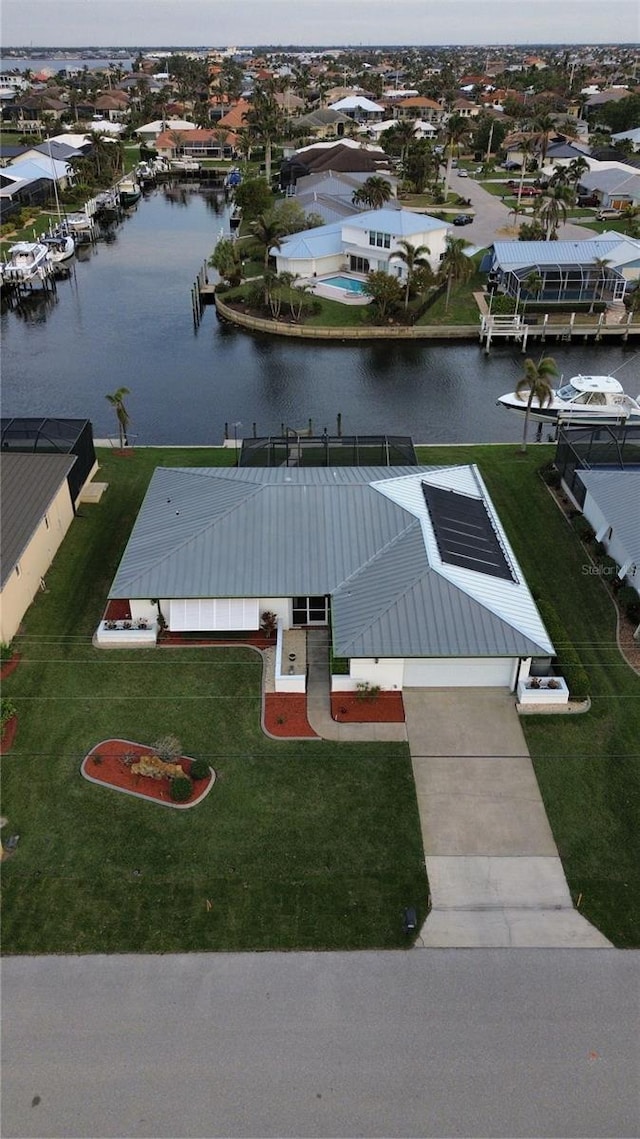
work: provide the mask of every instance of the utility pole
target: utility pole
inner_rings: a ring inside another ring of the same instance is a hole
[[[494,119],[491,124],[488,142],[485,161],[488,166],[490,161],[492,142],[495,123]]]

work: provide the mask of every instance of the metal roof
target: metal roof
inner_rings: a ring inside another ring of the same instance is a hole
[[[471,467],[350,467],[341,468],[157,468],[110,591],[110,598],[284,597],[302,595],[331,595],[332,601],[334,648],[342,655],[548,655],[554,650],[477,470]],[[483,501],[515,576],[512,581],[441,562],[421,485],[425,480]]]
[[[3,588],[52,502],[76,461],[76,455],[13,453],[0,454],[0,548],[2,552],[1,583]]]
[[[494,263],[503,269],[515,270],[535,265],[541,267],[593,266],[597,259],[606,259],[611,252],[621,246],[621,240],[591,240],[581,241],[548,241],[519,241],[495,242],[493,246],[494,254]]]
[[[620,471],[582,470],[577,473],[579,478],[611,527],[615,538],[625,549],[631,562],[636,562],[640,576],[640,470]]]
[[[449,229],[448,223],[441,219],[435,218],[427,214],[418,214],[399,208],[384,207],[377,210],[370,210],[360,214],[355,219],[351,219],[346,223],[349,227],[364,230],[372,229],[381,232],[389,233],[398,238],[427,232],[433,230]]]

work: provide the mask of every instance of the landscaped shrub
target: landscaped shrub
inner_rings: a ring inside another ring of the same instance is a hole
[[[173,762],[183,755],[182,745],[179,739],[173,735],[169,734],[161,737],[152,745],[154,751],[160,759],[166,762]]]
[[[558,670],[564,677],[572,699],[578,701],[586,700],[589,694],[590,685],[588,676],[582,665],[580,658],[567,633],[554,607],[548,601],[539,601],[538,607],[548,632],[556,648]]]
[[[261,623],[260,628],[266,637],[275,637],[277,630],[277,615],[274,611],[264,611],[261,616]]]
[[[0,662],[5,662],[11,660],[13,656],[13,647],[11,643],[0,642]]]
[[[557,468],[551,464],[549,464],[541,468],[541,476],[546,485],[553,488],[558,488],[561,483],[561,475]]]
[[[622,586],[618,592],[617,597],[618,603],[631,621],[640,622],[640,599],[635,589],[629,586]]]
[[[349,675],[349,671],[350,663],[349,658],[331,656],[330,661],[330,669],[332,675]]]
[[[16,707],[12,700],[3,697],[0,703],[0,732],[2,732],[9,721],[16,713]]]
[[[210,768],[205,759],[198,759],[191,762],[190,773],[190,778],[193,780],[198,780],[208,778],[210,774]]]
[[[177,777],[171,780],[170,789],[171,799],[176,802],[185,802],[190,798],[193,790],[193,785],[191,779],[185,775],[181,777]]]
[[[577,514],[572,521],[572,525],[578,536],[583,542],[589,542],[595,537],[594,532],[591,526],[582,514]]]

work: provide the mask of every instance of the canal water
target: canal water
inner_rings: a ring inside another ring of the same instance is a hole
[[[38,295],[22,308],[2,307],[2,415],[74,416],[91,418],[96,438],[115,434],[116,422],[105,396],[123,384],[132,391],[127,403],[137,444],[220,444],[226,421],[239,438],[250,433],[255,422],[258,434],[279,433],[282,425],[302,430],[312,418],[314,431],[333,430],[340,412],[344,433],[407,433],[419,442],[489,442],[518,440],[522,432],[521,420],[495,404],[498,396],[514,387],[522,371],[523,357],[515,344],[493,346],[488,359],[476,343],[373,342],[369,344],[320,344],[254,335],[218,322],[214,308],[206,308],[199,328],[194,329],[190,292],[199,269],[210,254],[221,231],[228,233],[228,208],[221,197],[188,189],[157,188],[111,231],[109,239],[82,250],[68,279],[59,282],[54,296]],[[547,346],[565,377],[584,371],[598,373],[618,371],[626,390],[635,397],[640,391],[638,347],[552,343]]]

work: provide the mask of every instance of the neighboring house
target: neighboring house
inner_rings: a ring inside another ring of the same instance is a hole
[[[424,96],[414,96],[394,103],[393,110],[396,117],[400,119],[416,119],[438,125],[444,121],[445,115],[444,108],[437,102]]]
[[[26,180],[45,179],[49,184],[49,190],[53,193],[52,187],[54,180],[62,191],[74,184],[75,177],[72,168],[67,161],[61,161],[49,158],[48,154],[41,151],[32,158],[19,158],[4,169],[4,173],[12,177]]]
[[[220,125],[211,129],[196,128],[189,130],[178,130],[171,128],[160,134],[156,139],[154,145],[159,156],[169,159],[184,156],[196,158],[229,158],[233,156],[237,136]]]
[[[74,509],[68,481],[69,474],[76,461],[76,455],[1,453],[0,458],[0,521],[2,556],[2,568],[0,578],[0,640],[9,644],[18,630],[24,615],[37,593],[74,516]]]
[[[196,125],[192,122],[185,120],[167,118],[150,122],[136,129],[134,133],[142,142],[153,145],[158,137],[166,131],[172,130],[178,132],[196,130]]]
[[[388,173],[390,169],[390,159],[381,147],[370,144],[360,144],[352,140],[344,138],[337,142],[316,143],[309,146],[300,148],[281,162],[280,179],[281,190],[296,185],[297,180],[310,174],[330,171],[345,173],[364,172],[370,175]]]
[[[476,465],[447,467],[229,468],[156,469],[108,596],[113,601],[128,601],[132,619],[156,620],[159,608],[171,632],[256,632],[265,609],[277,613],[280,629],[330,626],[334,655],[349,659],[349,678],[339,677],[343,688],[366,682],[390,690],[417,687],[515,687],[520,661],[552,657],[555,651]]]
[[[350,95],[330,104],[330,109],[343,113],[353,120],[362,123],[367,123],[382,119],[386,109],[381,105],[363,96],[355,95]]]
[[[576,474],[586,491],[582,511],[595,532],[596,538],[605,548],[607,553],[619,566],[619,578],[632,587],[640,594],[640,470],[581,470]]]
[[[292,125],[297,129],[318,139],[323,139],[334,136],[341,137],[345,133],[345,128],[351,124],[352,120],[345,114],[330,108],[319,108],[307,114],[292,120]]]
[[[251,108],[251,103],[241,98],[237,103],[232,106],[218,121],[218,125],[232,131],[237,131],[247,126],[247,116]]]
[[[494,242],[487,266],[498,286],[513,297],[553,303],[570,301],[587,302],[603,299],[609,301],[622,300],[626,291],[628,280],[636,279],[640,270],[640,242],[617,235],[610,234],[579,242],[567,241],[526,241]],[[529,296],[526,281],[533,273],[540,277],[541,285]]]
[[[614,143],[623,142],[627,140],[631,142],[634,152],[640,151],[640,127],[629,130],[612,134],[611,138]]]
[[[376,210],[369,210],[342,221],[300,232],[283,239],[279,249],[274,248],[270,251],[275,258],[278,272],[289,272],[306,278],[347,269],[363,274],[378,270],[385,271],[402,280],[406,279],[406,267],[400,259],[392,257],[400,240],[408,240],[413,246],[426,245],[430,252],[428,260],[436,271],[446,248],[446,238],[451,226],[439,219],[405,210],[387,207]]]
[[[640,172],[618,162],[592,164],[592,168],[589,172],[582,175],[580,179],[580,190],[586,193],[595,194],[603,208],[622,209],[627,206],[640,204]]]
[[[367,172],[341,173],[326,171],[299,178],[295,185],[295,199],[307,213],[315,213],[320,215],[327,224],[362,212],[364,208],[353,203],[353,196],[363,185],[370,176]],[[398,179],[386,172],[379,175],[389,184],[393,200],[397,195]]]
[[[453,104],[453,113],[463,118],[473,118],[478,116],[482,108],[476,103],[461,97],[456,100]]]
[[[437,134],[437,129],[433,123],[417,119],[413,121],[414,133],[415,139],[420,139],[424,138],[433,139]],[[370,137],[378,139],[386,131],[398,125],[398,119],[386,119],[380,122],[369,124],[366,132]]]

